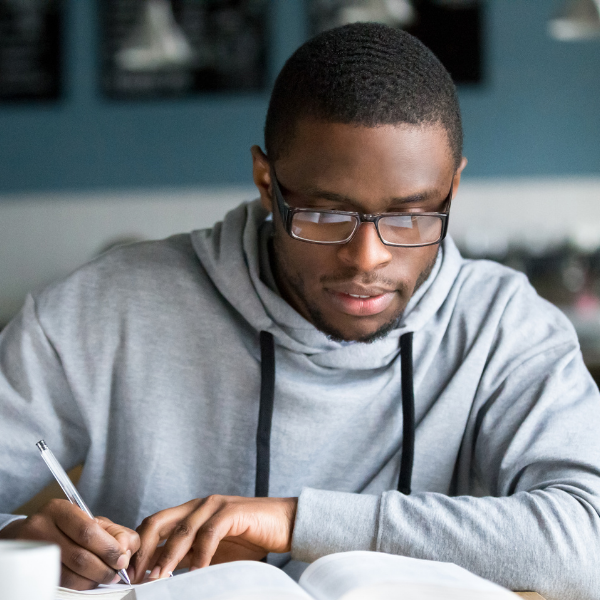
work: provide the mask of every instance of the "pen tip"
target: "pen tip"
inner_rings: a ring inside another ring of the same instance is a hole
[[[132,585],[129,577],[125,569],[121,569],[118,573],[122,580],[131,587],[132,587]]]

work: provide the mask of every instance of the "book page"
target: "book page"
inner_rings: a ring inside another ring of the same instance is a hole
[[[237,561],[213,566],[135,587],[135,600],[280,600],[313,600],[289,577],[279,569],[264,563],[248,561]]]
[[[504,600],[516,599],[512,593],[497,585],[477,576],[454,564],[423,560],[375,552],[348,552],[327,556],[317,560],[301,576],[299,583],[305,590],[317,600],[358,600],[362,598],[374,599],[431,600],[448,600],[452,599],[467,600],[471,598],[479,600]]]
[[[84,596],[95,596],[100,595],[102,600],[134,600],[135,596],[132,589],[139,586],[132,586],[132,587],[122,584],[112,584],[114,585],[101,586],[91,590],[79,591],[61,587],[58,588],[55,594],[55,600],[76,600],[76,598]]]
[[[100,584],[95,589],[79,591],[59,586],[55,596],[55,600],[74,600],[77,596],[94,595],[101,595],[104,597],[100,600],[135,600],[135,595],[133,591],[140,586],[152,583],[156,583],[156,580],[149,580],[148,577],[151,571],[147,570],[145,577],[142,583],[128,585],[121,581],[111,584]]]
[[[101,596],[101,600],[135,600],[134,590],[144,584],[133,584],[131,587],[122,583],[114,583],[116,584],[101,585],[94,589],[81,591],[69,589],[62,587],[58,587],[55,596],[55,600],[76,600],[77,597],[88,596]]]

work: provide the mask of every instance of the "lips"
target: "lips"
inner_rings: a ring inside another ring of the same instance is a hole
[[[386,310],[390,305],[394,299],[395,291],[389,291],[378,289],[365,289],[353,287],[345,289],[329,289],[327,290],[335,307],[343,313],[353,316],[371,316],[376,315]]]

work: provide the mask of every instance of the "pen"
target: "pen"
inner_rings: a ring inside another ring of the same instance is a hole
[[[65,471],[60,464],[52,452],[48,447],[44,440],[40,440],[36,445],[40,452],[43,459],[70,502],[76,505],[88,515],[92,520],[94,517]],[[117,572],[123,582],[131,586],[131,582],[125,569],[122,569]]]

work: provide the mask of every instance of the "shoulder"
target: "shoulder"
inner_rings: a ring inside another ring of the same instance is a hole
[[[552,352],[556,349],[577,350],[579,345],[576,332],[571,322],[561,310],[540,296],[524,274],[495,262],[487,260],[464,260],[457,281],[458,291],[454,308],[457,317],[465,322],[471,323],[471,329],[476,328],[479,334],[488,337],[491,352],[502,352],[502,348],[510,348],[513,358],[523,361],[541,352]]]
[[[181,269],[195,271],[199,264],[192,246],[190,234],[178,234],[162,240],[156,240],[123,245],[110,250],[102,254],[92,261],[84,265],[71,276],[77,278],[110,278],[122,276],[130,277],[139,274],[160,276],[174,267]]]
[[[520,313],[527,313],[532,318],[538,317],[552,320],[565,324],[570,323],[564,314],[554,305],[540,296],[530,282],[526,275],[513,269],[490,260],[468,260],[464,259],[459,277],[463,297],[471,299],[475,306],[498,304],[507,316]]]
[[[476,291],[486,297],[502,295],[502,297],[508,297],[521,292],[528,288],[533,290],[525,274],[491,260],[477,259],[462,259],[457,280],[464,292],[471,293]]]
[[[179,234],[163,240],[136,243],[118,247],[107,252],[81,267],[64,279],[49,286],[33,296],[41,319],[72,319],[92,313],[100,316],[133,310],[143,311],[156,304],[167,305],[175,297],[184,298],[207,287],[208,278],[193,249],[189,234]]]

